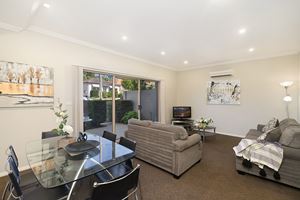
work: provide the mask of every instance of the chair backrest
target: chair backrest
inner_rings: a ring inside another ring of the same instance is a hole
[[[9,154],[13,159],[17,167],[19,166],[19,162],[16,154],[14,149],[12,145],[10,145],[8,149],[9,150]]]
[[[42,132],[42,139],[47,139],[48,138],[60,136],[54,132],[50,131],[46,132]]]
[[[19,196],[18,197],[22,196],[22,192],[19,184],[20,182],[20,178],[19,171],[12,157],[13,156],[8,156],[7,162],[8,162],[10,169],[9,173],[9,177],[11,181],[11,184],[15,192],[14,196],[15,195]],[[12,189],[11,192],[13,192]]]
[[[119,143],[121,145],[126,147],[131,150],[135,152],[136,146],[136,142],[131,140],[124,137],[121,137]]]
[[[124,199],[128,197],[133,194],[137,190],[139,177],[140,165],[137,165],[137,167],[131,171],[131,172],[124,176],[120,178],[116,179],[112,181],[101,183],[94,183],[94,189],[92,193],[92,200],[100,199],[104,197],[105,197],[105,199],[113,200],[117,200]]]
[[[11,183],[12,188],[11,188],[10,192],[14,194],[14,196],[19,197],[21,197],[23,194],[21,188],[17,179],[17,178],[13,172],[9,172],[8,176],[9,176]]]
[[[105,138],[111,141],[115,142],[116,140],[116,134],[113,133],[105,130],[103,133],[103,138]]]

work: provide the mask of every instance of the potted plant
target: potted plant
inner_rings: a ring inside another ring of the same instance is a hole
[[[213,123],[213,120],[210,118],[205,118],[201,117],[200,119],[195,121],[194,126],[197,128],[204,129],[209,126],[209,125]]]
[[[63,105],[58,99],[58,105],[55,106],[55,105],[51,108],[54,112],[54,113],[57,118],[56,119],[57,124],[58,122],[58,127],[52,130],[52,132],[54,132],[61,136],[68,136],[68,135],[73,133],[73,129],[72,126],[68,125],[67,122],[68,117],[67,110],[63,109]]]

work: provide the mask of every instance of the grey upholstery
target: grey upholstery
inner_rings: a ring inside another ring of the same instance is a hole
[[[276,180],[273,176],[274,171],[266,167],[264,169],[267,174],[265,178],[278,182],[293,186],[294,187],[300,188],[300,146],[297,145],[300,144],[300,126],[295,119],[284,119],[279,124],[279,128],[282,133],[281,134],[279,142],[282,144],[284,155],[282,164],[279,170],[280,180]],[[259,173],[260,169],[256,165],[252,165],[252,168],[247,168],[242,165],[243,159],[236,157],[236,169],[239,171],[244,172],[258,176],[260,176]],[[262,132],[258,131],[261,130],[261,126],[259,125],[257,130],[251,129],[246,136],[247,139],[256,139]]]
[[[196,134],[188,136],[186,132],[182,127],[167,125],[157,123],[153,123],[148,126],[142,126],[137,124],[135,119],[133,123],[133,121],[129,120],[128,129],[125,133],[126,137],[135,141],[136,141],[136,157],[150,163],[167,171],[175,175],[175,176],[179,176],[200,160],[202,156],[202,145],[200,135]],[[185,138],[185,134],[187,135],[187,139],[180,139],[180,137]],[[185,133],[181,132],[184,130]]]

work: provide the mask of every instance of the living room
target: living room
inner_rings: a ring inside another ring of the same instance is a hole
[[[129,77],[141,80],[154,80],[159,82],[158,95],[158,121],[169,126],[172,122],[174,106],[190,106],[192,111],[191,119],[212,118],[217,134],[202,141],[202,158],[177,179],[161,168],[138,159],[134,159],[134,164],[141,163],[140,186],[139,196],[146,199],[298,199],[300,194],[298,188],[248,175],[239,175],[236,171],[233,147],[253,129],[259,124],[265,124],[274,117],[281,121],[289,117],[300,121],[299,90],[300,68],[300,29],[299,2],[292,0],[281,2],[275,0],[238,2],[232,1],[210,0],[199,2],[144,1],[120,2],[92,1],[88,4],[84,2],[54,1],[28,1],[24,2],[3,0],[0,4],[0,63],[8,62],[29,65],[44,66],[53,70],[53,102],[61,101],[68,115],[68,124],[74,129],[71,135],[75,137],[84,129],[82,100],[83,94],[83,71],[88,70],[110,74],[117,77]],[[29,142],[39,140],[43,131],[48,131],[57,127],[57,120],[49,106],[5,106],[5,101],[1,99],[0,118],[2,130],[2,138],[0,147],[1,177],[5,177],[8,173],[5,166],[7,148],[12,144],[18,156],[20,171],[30,169],[26,149]],[[240,97],[238,104],[208,104],[208,86],[211,81],[240,81]],[[211,73],[226,72],[231,75],[211,78]],[[279,84],[287,81],[294,83],[286,89]],[[287,95],[293,98],[289,102],[282,100]],[[0,181],[1,191],[5,184]]]

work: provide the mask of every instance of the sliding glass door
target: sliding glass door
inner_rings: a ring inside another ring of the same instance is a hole
[[[152,120],[153,121],[158,121],[158,81],[146,80],[141,80],[137,78],[115,75],[105,73],[89,71],[83,71],[83,97],[84,131],[88,131],[88,132],[102,135],[103,131],[106,130],[113,132],[119,137],[124,136],[124,133],[127,129],[128,120],[132,118]]]
[[[140,80],[140,107],[139,105],[140,111],[140,119],[145,120],[158,121],[158,83],[157,81],[145,80]]]

